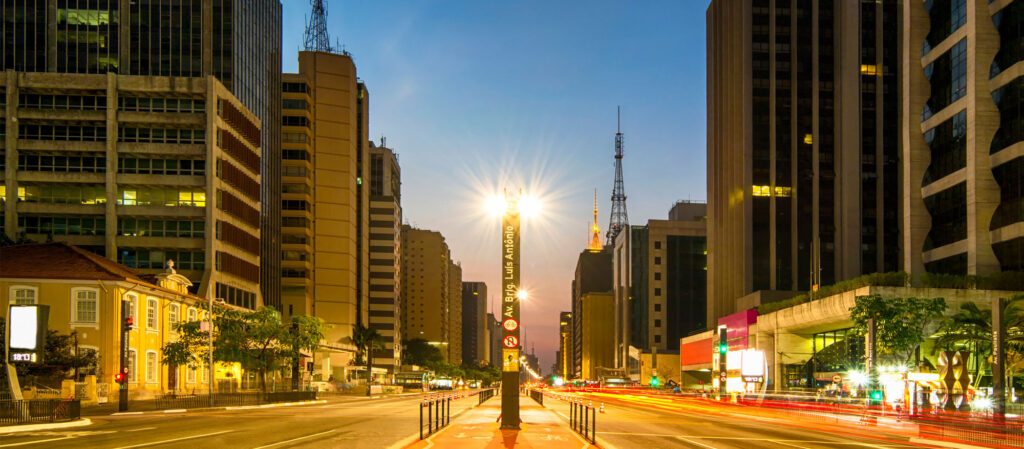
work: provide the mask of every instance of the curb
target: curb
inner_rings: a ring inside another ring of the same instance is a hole
[[[928,439],[924,438],[910,438],[908,442],[913,443],[926,444],[936,446],[957,449],[974,449],[980,447],[975,445],[957,443],[941,440]]]
[[[27,431],[48,430],[70,428],[92,425],[91,419],[86,418],[78,420],[62,423],[33,424],[5,427],[0,427],[0,434],[5,434],[23,432]]]
[[[236,406],[214,407],[187,409],[173,409],[142,412],[144,411],[124,412],[118,412],[112,413],[106,416],[120,416],[141,415],[164,414],[178,414],[192,412],[203,412],[223,410],[241,410],[292,406],[311,405],[324,404],[328,402],[327,400],[316,400],[314,401],[288,402],[267,404],[247,406]]]

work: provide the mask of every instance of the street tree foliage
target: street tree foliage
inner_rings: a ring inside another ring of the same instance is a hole
[[[963,349],[969,351],[979,362],[975,364],[975,372],[973,378],[976,385],[980,382],[983,365],[991,363],[993,334],[992,312],[991,308],[981,308],[973,302],[962,303],[959,311],[943,322],[940,335],[933,350],[958,350]],[[1024,360],[1024,295],[1019,295],[1005,302],[1002,317],[1006,336],[1004,347],[1008,379],[1012,379],[1015,365]],[[1008,381],[1005,385],[1011,385]]]
[[[209,346],[208,333],[201,329],[201,321],[180,321],[174,325],[173,329],[177,336],[176,340],[165,343],[162,349],[162,362],[168,366],[169,385],[176,391],[178,386],[177,377],[177,367],[186,366],[192,369],[197,369],[207,363],[209,355]]]
[[[367,327],[360,324],[353,329],[352,342],[357,349],[357,353],[356,364],[366,364],[367,366],[372,365],[373,359],[373,350],[384,349],[384,339],[375,328]]]
[[[403,341],[403,364],[423,366],[430,366],[431,364],[442,363],[444,358],[440,350],[436,347],[428,343],[426,339],[419,338],[418,338]]]
[[[58,387],[61,380],[73,378],[77,371],[79,377],[89,374],[96,374],[96,369],[98,365],[98,355],[93,349],[79,348],[76,356],[76,331],[66,334],[61,334],[54,330],[49,330],[46,337],[42,363],[15,363],[17,374],[21,378],[41,383],[47,386]],[[82,379],[74,379],[78,382]]]
[[[268,372],[283,368],[300,356],[302,351],[315,351],[324,338],[325,326],[319,318],[304,316],[293,316],[289,322],[283,321],[280,313],[270,307],[262,307],[256,311],[230,309],[223,307],[215,307],[214,320],[214,357],[216,362],[238,363],[247,371],[256,371],[259,375],[261,391],[266,392],[266,376]],[[179,323],[175,328],[178,335],[177,339],[164,345],[164,363],[196,367],[203,365],[208,356],[207,345],[208,332],[201,329],[199,321]]]
[[[910,365],[914,354],[926,337],[926,328],[934,327],[947,307],[944,298],[884,298],[880,294],[857,296],[855,306],[850,309],[850,317],[854,324],[854,333],[864,336],[868,331],[869,320],[874,317],[876,325],[876,352],[880,359],[888,359],[889,362]]]

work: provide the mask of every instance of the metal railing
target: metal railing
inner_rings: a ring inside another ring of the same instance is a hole
[[[444,427],[449,423],[450,417],[450,409],[452,396],[448,395],[441,395],[437,396],[431,396],[427,399],[421,402],[420,409],[420,423],[419,428],[421,440]],[[426,410],[426,427],[427,431],[424,434],[424,410]]]
[[[478,405],[483,403],[487,400],[495,396],[495,389],[485,389],[487,390],[482,390],[478,392],[478,398],[479,400]]]
[[[40,399],[38,400],[20,400],[0,401],[0,426],[24,424],[62,422],[76,420],[81,417],[81,410],[80,401],[76,399]]]
[[[528,390],[529,396],[535,401],[539,404],[542,405],[544,404],[544,397],[543,392],[535,390]]]
[[[596,418],[597,410],[593,407],[591,402],[584,403],[584,400],[579,398],[569,398],[570,408],[570,425],[573,430],[583,436],[583,438],[592,444],[596,444]]]

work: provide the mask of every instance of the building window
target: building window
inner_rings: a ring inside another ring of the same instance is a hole
[[[189,384],[195,384],[197,376],[196,369],[192,367],[187,367],[186,370],[186,383]]]
[[[152,330],[158,330],[158,301],[155,299],[149,299],[147,302],[147,329]]]
[[[157,362],[157,353],[154,351],[146,351],[146,383],[157,383],[159,379],[158,373],[159,366]]]
[[[661,320],[659,319],[655,319],[654,322],[654,327],[659,328],[661,327]]]
[[[128,354],[127,366],[128,368],[128,379],[130,383],[137,383],[137,353],[135,349],[129,349]]]
[[[128,316],[131,317],[137,326],[138,321],[137,312],[137,303],[138,297],[134,294],[127,294],[125,297],[128,303]]]
[[[171,304],[168,308],[168,322],[170,330],[174,330],[179,320],[179,305],[175,304]]]
[[[189,308],[187,313],[187,317],[188,321],[192,322],[193,321],[197,321],[197,310],[193,308]]]
[[[958,100],[966,94],[967,86],[967,60],[966,37],[952,47],[950,51],[939,57],[925,68],[925,74],[931,85],[931,96],[927,101],[922,114],[922,121],[926,120],[936,113]]]
[[[661,273],[659,272],[655,272],[654,275],[654,280],[661,280]]]
[[[656,312],[660,312],[661,310],[661,304],[656,304],[658,303],[654,304],[654,311]]]
[[[656,265],[660,265],[661,263],[661,257],[655,257],[654,260],[654,264]]]
[[[654,291],[654,295],[657,296],[661,296],[661,288],[655,288]]]
[[[655,241],[654,244],[654,249],[661,249],[661,241]]]
[[[966,137],[967,132],[966,121],[966,108],[948,120],[929,130],[924,134],[925,140],[929,146],[931,154],[931,161],[924,178],[923,185],[927,185],[957,171],[966,166]]]
[[[32,305],[37,303],[37,290],[35,287],[21,286],[13,286],[10,290],[10,294],[11,302],[15,305]]]
[[[72,288],[73,312],[74,322],[82,324],[98,324],[98,291],[94,289]]]
[[[654,343],[661,343],[661,335],[655,335],[654,338]]]

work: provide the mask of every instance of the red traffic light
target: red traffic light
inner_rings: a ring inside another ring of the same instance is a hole
[[[125,324],[129,326],[133,325],[134,323],[134,318],[130,317],[129,317],[125,319]]]
[[[126,379],[126,375],[122,372],[119,372],[114,375],[114,379],[116,383],[125,383]]]

